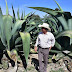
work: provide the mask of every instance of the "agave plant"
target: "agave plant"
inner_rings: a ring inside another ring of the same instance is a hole
[[[59,10],[54,10],[49,8],[41,7],[28,7],[30,8],[45,12],[49,14],[51,16],[47,17],[46,15],[44,19],[47,20],[45,22],[49,23],[50,26],[52,30],[52,32],[55,36],[56,40],[55,47],[58,49],[53,49],[49,52],[57,53],[57,59],[56,60],[60,59],[58,58],[60,55],[60,58],[66,55],[72,57],[72,17],[70,12],[67,12],[63,11],[59,4],[54,0],[58,6],[59,8]]]
[[[30,50],[30,33],[36,26],[35,27],[35,22],[31,19],[32,20],[28,20],[28,18],[30,14],[30,13],[23,17],[23,12],[21,17],[20,19],[19,12],[19,8],[17,14],[18,15],[18,19],[16,19],[15,14],[13,7],[12,5],[13,15],[13,17],[9,15],[7,3],[6,1],[6,15],[4,15],[3,16],[2,11],[0,7],[0,44],[2,48],[3,53],[5,53],[7,57],[8,54],[8,57],[11,61],[10,51],[13,50],[14,50],[14,51],[17,55],[17,51],[22,50],[24,50],[21,52],[23,52],[25,59],[25,60],[27,64],[28,57]],[[34,25],[31,27],[29,26]]]

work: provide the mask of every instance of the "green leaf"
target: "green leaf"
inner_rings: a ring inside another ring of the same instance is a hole
[[[5,0],[6,4],[6,15],[8,15],[9,14],[8,9],[7,1]]]
[[[54,50],[50,50],[50,52],[55,53],[60,53],[62,51]]]
[[[26,21],[24,20],[17,20],[13,29],[12,30],[12,35],[16,33],[17,30],[21,28],[22,24]]]
[[[57,15],[59,13],[55,12],[55,10],[49,8],[41,7],[27,7],[30,8],[34,9],[45,12],[52,15]]]
[[[17,22],[16,21],[16,19],[14,9],[12,5],[13,17],[13,23]]]
[[[2,42],[5,47],[6,45],[6,44],[4,32],[3,20],[3,17],[2,12],[0,7],[0,37]]]
[[[58,24],[56,22],[53,18],[49,17],[48,20],[52,21],[53,23]]]
[[[18,37],[15,42],[15,44],[19,43],[21,41],[21,37]]]
[[[29,53],[30,51],[30,35],[31,34],[27,33],[20,32],[20,35],[22,39],[23,45],[23,49],[26,61],[27,63]]]
[[[68,19],[68,24],[69,30],[72,30],[72,18],[70,19]]]
[[[61,23],[64,29],[64,30],[68,30],[68,27],[67,22],[63,16],[56,17],[58,18],[58,19]]]
[[[56,22],[54,22],[54,20],[50,19],[48,21],[53,30],[54,29],[54,32],[59,32],[56,30],[56,28],[52,22],[56,23]],[[51,22],[51,21],[53,21]]]
[[[70,19],[68,19],[68,24],[69,30],[72,30],[72,18]],[[72,39],[70,39],[70,46],[72,43]]]
[[[65,55],[63,53],[59,53],[56,55],[56,59],[54,60],[58,60],[64,57]]]
[[[23,12],[22,10],[21,20],[23,20]]]
[[[31,13],[32,12],[28,13],[25,17],[25,12],[24,15],[24,20],[28,19],[27,18]]]
[[[72,52],[67,55],[72,56]]]
[[[10,46],[9,42],[11,38],[12,33],[11,35],[11,33],[12,23],[13,25],[12,21],[12,17],[8,15],[4,16],[3,17],[3,26],[2,24],[3,33],[2,33],[5,37],[5,39],[7,42],[8,49],[10,50]]]
[[[56,39],[62,36],[67,36],[71,38],[72,38],[72,30],[66,30],[68,31],[63,31],[57,34],[56,38],[55,36]]]
[[[56,41],[55,42],[55,47],[59,50],[61,51],[62,49],[61,45]]]
[[[31,31],[37,26],[34,26],[29,28],[27,28],[29,29],[25,31],[29,32]]]
[[[1,37],[1,25],[3,24],[3,20],[2,11],[0,7],[0,39]]]
[[[58,6],[60,10],[60,11],[64,12],[63,11],[59,4],[54,0]]]
[[[17,15],[19,20],[20,20],[19,12],[19,8],[18,7]]]

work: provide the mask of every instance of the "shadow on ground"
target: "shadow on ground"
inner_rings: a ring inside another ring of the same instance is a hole
[[[38,66],[39,68],[39,61],[37,59],[33,58],[32,59],[31,64],[34,64],[35,69],[38,71],[39,71]]]

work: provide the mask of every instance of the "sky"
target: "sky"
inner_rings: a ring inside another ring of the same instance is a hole
[[[27,14],[31,12],[34,13],[35,11],[35,14],[41,16],[39,17],[43,17],[46,13],[36,10],[35,10],[27,7],[44,7],[53,9],[58,8],[58,7],[54,0],[7,0],[8,8],[9,10],[9,14],[12,15],[12,4],[13,6],[15,11],[16,17],[17,15],[17,11],[19,7],[20,16],[23,10],[23,13],[25,10],[25,14]],[[56,0],[59,4],[63,10],[64,11],[66,11],[71,12],[72,15],[72,4],[72,0]],[[6,5],[5,0],[0,0],[0,6],[2,10],[2,12],[5,16],[6,12]]]

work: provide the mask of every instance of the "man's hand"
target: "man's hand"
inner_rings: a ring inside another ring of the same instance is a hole
[[[37,52],[37,46],[34,47],[35,52]]]
[[[52,46],[49,48],[49,52],[51,50]]]

